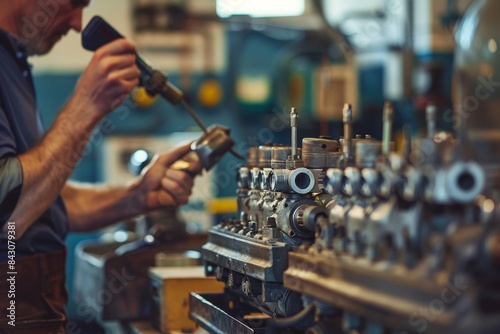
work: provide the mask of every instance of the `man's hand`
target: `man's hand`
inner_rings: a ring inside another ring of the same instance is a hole
[[[109,112],[120,104],[131,90],[138,84],[139,71],[135,63],[135,46],[131,42],[124,39],[120,39],[105,45],[96,52],[80,79],[73,96],[56,118],[51,127],[37,145],[26,152],[18,155],[23,175],[23,183],[20,197],[10,219],[16,222],[18,227],[16,231],[19,237],[52,205],[63,188],[67,179],[72,172],[96,124]]]
[[[96,117],[100,117],[117,107],[124,101],[131,90],[139,84],[139,78],[140,72],[136,65],[136,51],[135,46],[131,41],[124,39],[118,39],[99,48],[94,54],[92,59],[79,80],[72,102],[90,111],[94,110],[98,112]]]
[[[142,202],[144,211],[148,211],[163,208],[174,208],[186,203],[192,191],[194,175],[198,174],[201,170],[201,165],[199,161],[191,162],[189,168],[189,173],[171,168],[172,164],[181,158],[190,151],[190,145],[187,144],[164,154],[156,155],[151,162],[143,171],[136,189],[139,191],[138,199]]]

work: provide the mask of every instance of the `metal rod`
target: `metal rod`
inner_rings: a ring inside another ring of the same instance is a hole
[[[198,125],[205,133],[207,132],[207,128],[206,127],[201,120],[196,114],[194,111],[188,104],[185,100],[186,99],[182,99],[182,103],[183,105],[189,113],[190,115]]]
[[[427,138],[431,139],[435,137],[434,136],[436,131],[436,108],[433,104],[429,104],[426,109],[426,114],[427,134]]]
[[[244,160],[246,159],[233,148],[231,148],[229,152],[239,159]]]
[[[186,99],[182,99],[182,101],[181,101],[183,105],[189,113],[190,115],[198,125],[203,131],[203,132],[207,133],[207,129],[206,127],[201,120],[194,111],[188,104],[185,100]],[[229,152],[239,159],[244,160],[244,157],[240,154],[233,148],[232,147],[229,151]]]
[[[352,112],[352,108],[351,104],[345,103],[344,106],[343,112],[344,134],[344,152],[345,156],[349,159],[351,158],[352,150],[351,150],[353,134],[352,121],[353,117]]]
[[[383,147],[382,148],[383,154],[388,154],[390,151],[390,146],[392,130],[393,116],[393,108],[392,103],[388,102],[386,102],[384,106],[383,115],[383,139],[382,143]]]
[[[291,110],[290,116],[291,136],[291,142],[292,150],[291,154],[293,159],[298,159],[297,138],[298,117],[298,113],[296,109],[297,108],[292,107]]]

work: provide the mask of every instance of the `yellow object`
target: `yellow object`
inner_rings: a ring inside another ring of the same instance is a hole
[[[400,154],[402,154],[404,150],[405,140],[403,131],[399,131],[395,133],[394,139],[396,147],[395,151]]]
[[[150,107],[157,100],[157,96],[158,95],[154,96],[149,95],[144,87],[136,87],[132,92],[132,98],[133,100],[139,107],[144,108]]]
[[[208,79],[203,81],[200,86],[198,92],[198,98],[201,105],[209,108],[214,107],[218,105],[222,99],[223,91],[221,84],[217,80],[213,79]]]
[[[209,200],[207,204],[207,211],[212,214],[221,214],[237,212],[238,208],[237,207],[237,202],[236,197],[229,197],[225,198],[214,198]]]
[[[256,104],[266,102],[270,98],[271,92],[271,83],[268,77],[264,76],[242,76],[237,79],[236,86],[236,94],[239,100],[244,103]]]
[[[206,277],[204,267],[202,266],[195,266],[193,267],[154,267],[149,269],[149,275],[151,279],[153,288],[153,299],[159,303],[159,321],[155,321],[154,324],[162,333],[168,333],[189,328],[196,329],[196,323],[189,319],[189,292],[217,293],[222,293],[224,289],[224,283],[218,281],[213,277]]]

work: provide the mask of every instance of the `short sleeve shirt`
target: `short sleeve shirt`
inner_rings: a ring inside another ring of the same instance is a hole
[[[37,109],[35,92],[32,79],[31,67],[27,60],[27,55],[24,45],[14,37],[4,31],[0,30],[0,159],[16,156],[27,151],[38,143],[43,135],[43,126]],[[68,219],[65,207],[60,195],[56,200],[16,242],[16,256],[20,256],[53,251],[64,247],[64,239],[68,229]],[[5,260],[6,256],[7,243],[0,239],[0,261]],[[13,210],[17,201],[8,202],[7,208]],[[2,174],[0,178],[0,183],[4,182],[3,178],[9,178],[8,174]],[[4,214],[1,219],[8,219],[8,214]],[[2,221],[0,225],[6,223]]]

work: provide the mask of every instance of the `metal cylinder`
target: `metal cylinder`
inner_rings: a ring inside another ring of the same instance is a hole
[[[274,191],[284,192],[288,192],[300,194],[306,194],[311,192],[314,187],[316,183],[314,175],[310,170],[306,168],[301,167],[296,169],[290,170],[283,169],[273,170],[270,176],[270,189]]]
[[[237,184],[238,188],[242,189],[246,189],[250,188],[250,181],[251,177],[249,168],[245,167],[241,167],[238,171],[237,176]]]
[[[348,196],[352,196],[358,194],[361,184],[361,174],[359,170],[359,169],[352,167],[347,167],[344,171],[343,179],[342,184],[342,190],[344,194]]]
[[[311,205],[302,205],[296,211],[294,215],[298,228],[314,232],[316,231],[316,225],[318,217],[323,217],[328,218],[328,210],[324,207],[317,206]]]
[[[208,171],[221,159],[223,155],[233,147],[235,143],[229,135],[229,129],[218,125],[210,126],[203,135],[191,144],[191,150],[196,152],[203,167]]]
[[[259,189],[260,185],[260,180],[261,176],[260,169],[258,168],[252,168],[250,171],[250,181],[249,183],[250,189],[255,189],[253,190]]]
[[[271,181],[272,175],[272,169],[270,168],[263,168],[260,172],[260,182],[259,189],[262,190],[269,190],[270,188]]]
[[[309,169],[303,168],[298,168],[291,171],[288,181],[290,187],[293,192],[300,194],[306,194],[312,191],[315,185],[315,178],[313,174]]]
[[[367,197],[371,197],[376,195],[377,189],[379,188],[380,184],[379,174],[378,171],[372,168],[364,168],[361,172],[362,179],[361,182],[360,192],[363,196]]]
[[[285,169],[279,169],[277,170],[273,170],[271,174],[271,176],[270,189],[274,191],[278,191],[282,192],[288,190],[287,174]]]
[[[327,170],[326,174],[327,180],[325,183],[327,192],[334,195],[340,193],[342,186],[343,176],[343,172],[341,169],[337,168],[331,168]]]
[[[357,167],[361,168],[370,167],[374,167],[377,161],[382,150],[382,143],[378,141],[370,140],[359,140],[361,141],[356,141],[355,146],[355,163]]]
[[[258,166],[259,156],[259,147],[250,147],[247,152],[247,164],[248,168],[256,167]]]
[[[450,167],[446,175],[446,187],[449,195],[455,202],[465,203],[474,200],[484,189],[486,178],[484,171],[476,162],[469,162],[465,163],[459,162]]]
[[[325,168],[332,167],[338,158],[338,141],[326,138],[304,138],[302,141],[302,158],[304,162],[304,167],[313,168]]]
[[[271,168],[272,152],[273,146],[259,146],[258,151],[258,167],[263,168]]]

